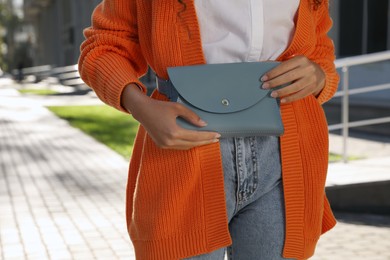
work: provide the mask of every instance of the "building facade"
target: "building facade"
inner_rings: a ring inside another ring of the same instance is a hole
[[[91,23],[91,15],[93,10],[100,0],[24,0],[24,11],[26,21],[33,25],[35,37],[33,57],[34,65],[41,65],[48,64],[56,66],[61,66],[76,64],[79,54],[79,47],[84,39],[82,32],[84,28],[88,27]]]
[[[337,57],[343,57],[352,56],[388,50],[390,50],[390,0],[330,0],[330,6],[332,18],[334,22],[334,26],[330,34],[335,43]]]
[[[82,33],[83,29],[90,25],[92,11],[101,0],[24,0],[24,5],[25,17],[29,23],[33,24],[35,35],[34,47],[33,55],[34,65],[50,64],[56,66],[63,66],[77,63],[79,52],[79,47],[84,39]],[[337,57],[341,57],[357,55],[386,50],[390,50],[390,0],[330,0],[330,5],[331,15],[335,25],[329,35],[334,39]]]

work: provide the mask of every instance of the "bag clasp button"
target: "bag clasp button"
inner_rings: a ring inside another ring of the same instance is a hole
[[[225,106],[229,106],[229,100],[225,98],[223,99],[222,99],[221,103]]]

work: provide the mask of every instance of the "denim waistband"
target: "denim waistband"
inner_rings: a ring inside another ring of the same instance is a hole
[[[156,77],[156,87],[159,92],[165,95],[169,98],[169,100],[176,102],[178,98],[178,93],[170,80],[166,80],[162,79],[157,76]]]

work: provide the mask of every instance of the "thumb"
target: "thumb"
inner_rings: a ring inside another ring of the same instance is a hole
[[[206,122],[200,118],[197,114],[185,106],[180,104],[180,110],[178,115],[190,123],[197,126],[202,127],[206,126],[207,124],[207,122]]]

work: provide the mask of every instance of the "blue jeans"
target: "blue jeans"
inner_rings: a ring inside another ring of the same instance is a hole
[[[226,200],[230,234],[233,242],[228,248],[222,248],[207,254],[186,258],[188,260],[223,260],[226,250],[228,259],[239,260],[274,260],[283,259],[282,254],[285,232],[284,202],[282,184],[280,156],[279,137],[237,137],[239,138],[221,138],[220,143],[224,173],[224,180]]]

